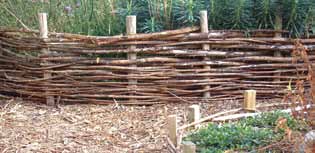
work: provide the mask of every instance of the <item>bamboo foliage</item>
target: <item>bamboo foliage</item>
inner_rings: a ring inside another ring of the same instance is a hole
[[[275,10],[274,6],[276,5],[272,4],[275,2],[272,0],[257,0],[256,3],[257,7],[254,7],[254,14],[257,19],[257,25],[259,29],[269,29],[273,28],[274,22],[274,17],[275,15],[273,10]]]
[[[125,17],[128,15],[137,15],[138,21],[139,32],[149,33],[175,29],[187,26],[199,25],[199,10],[205,10],[209,11],[209,29],[235,29],[239,30],[258,29],[275,29],[276,14],[277,8],[284,8],[281,12],[281,18],[283,18],[283,29],[290,31],[291,37],[299,37],[306,33],[310,35],[315,31],[314,25],[315,9],[315,1],[311,0],[66,0],[62,1],[58,0],[47,0],[43,1],[37,0],[3,0],[0,4],[0,26],[25,28],[26,26],[31,29],[37,29],[37,22],[36,18],[38,12],[47,12],[49,15],[49,23],[50,31],[55,31],[91,35],[117,35],[125,33]]]

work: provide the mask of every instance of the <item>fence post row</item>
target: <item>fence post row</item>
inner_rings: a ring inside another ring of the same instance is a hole
[[[48,32],[47,17],[47,13],[39,13],[38,15],[39,19],[39,23],[40,27],[39,26],[40,32],[40,38],[41,38],[45,41],[48,37]],[[45,92],[46,96],[46,104],[51,106],[55,105],[54,98],[54,97],[48,94],[50,93],[46,90]],[[44,78],[51,78],[52,76],[52,74],[46,71],[44,71]],[[42,48],[41,50],[41,54],[48,54],[50,53],[48,49],[46,48]],[[42,61],[41,64],[43,66],[44,66],[48,63],[46,61]],[[47,90],[48,87],[44,85]]]
[[[200,21],[201,33],[207,33],[209,32],[208,27],[208,20],[207,11],[200,11]],[[210,85],[206,85],[204,88],[205,92],[204,92],[203,96],[205,99],[210,98]],[[202,44],[202,50],[210,50],[210,45],[208,44]],[[206,64],[204,67],[204,69],[206,70],[206,74],[207,72],[208,74],[211,67],[210,66]],[[207,57],[204,57],[203,61],[207,61],[211,58]],[[208,83],[209,78],[206,78],[206,82]]]
[[[136,23],[136,16],[127,16],[126,19],[126,31],[127,35],[133,35],[137,33],[136,28],[137,28]],[[128,82],[130,91],[131,89],[133,93],[129,96],[134,95],[134,93],[136,93],[137,84],[137,80],[135,79],[129,79]],[[135,53],[128,53],[127,56],[128,60],[136,60],[137,58],[137,54]],[[132,50],[136,49],[136,45],[131,45],[127,48],[130,50]],[[130,64],[131,68],[135,68],[138,66],[135,64]],[[132,102],[136,99],[130,98],[130,101]],[[128,74],[131,76],[134,74],[130,73]]]

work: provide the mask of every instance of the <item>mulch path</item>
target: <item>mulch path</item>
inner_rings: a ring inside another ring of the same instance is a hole
[[[102,152],[106,153],[143,152],[157,153],[164,152],[169,152],[169,147],[166,138],[167,134],[165,130],[165,119],[167,115],[177,114],[181,126],[186,123],[186,109],[192,104],[171,104],[148,106],[136,106],[104,105],[79,104],[71,105],[62,105],[57,108],[49,107],[45,105],[17,100],[4,100],[0,102],[0,153],[15,152],[27,153],[30,152],[61,152],[66,153],[71,152],[94,153]],[[225,102],[217,102],[209,104],[204,103],[200,104],[202,116],[206,116],[221,111],[241,107],[241,104],[231,101]]]

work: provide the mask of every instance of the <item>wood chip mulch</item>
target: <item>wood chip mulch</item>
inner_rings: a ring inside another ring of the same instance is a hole
[[[191,104],[171,104],[148,106],[133,106],[111,105],[94,105],[88,104],[62,105],[57,108],[49,107],[45,105],[20,101],[22,100],[0,100],[0,152],[5,153],[18,152],[22,153],[35,152],[61,152],[66,153],[71,152],[94,153],[103,152],[101,153],[148,152],[152,153],[157,152],[170,152],[166,138],[167,134],[165,128],[165,119],[167,115],[177,114],[181,125],[185,124],[186,116],[185,114],[187,109]],[[207,104],[200,104],[202,115],[206,116],[223,110],[227,110],[240,107],[240,103],[222,102]]]

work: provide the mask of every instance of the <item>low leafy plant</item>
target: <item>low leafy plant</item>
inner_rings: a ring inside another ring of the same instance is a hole
[[[220,153],[228,150],[245,152],[252,151],[260,147],[266,146],[275,142],[282,140],[285,135],[284,131],[278,130],[280,131],[275,130],[279,118],[284,118],[288,121],[286,123],[289,128],[293,130],[303,130],[307,128],[306,124],[293,118],[290,114],[278,111],[270,113],[263,113],[255,117],[251,117],[243,119],[238,122],[234,123],[228,123],[221,125],[211,123],[205,128],[201,129],[197,132],[190,135],[183,140],[187,141],[191,141],[197,145],[197,151],[204,153]]]
[[[263,146],[268,144],[273,141],[279,140],[281,137],[280,133],[275,135],[272,129],[264,128],[261,129],[245,125],[247,124],[225,124],[221,126],[214,124],[209,124],[208,128],[202,129],[197,133],[196,133],[188,137],[187,140],[194,142],[198,146],[198,150],[203,153],[218,152],[223,152],[226,150],[240,150],[249,151],[254,149],[259,146]]]
[[[273,112],[263,113],[259,115],[254,117],[250,117],[240,120],[240,123],[245,125],[250,126],[261,128],[275,128],[277,124],[277,120],[280,118],[285,118],[287,121],[287,126],[292,130],[300,130],[298,131],[304,130],[302,131],[307,130],[308,126],[306,122],[299,120],[297,120],[292,116],[288,113],[279,111],[275,111]]]

